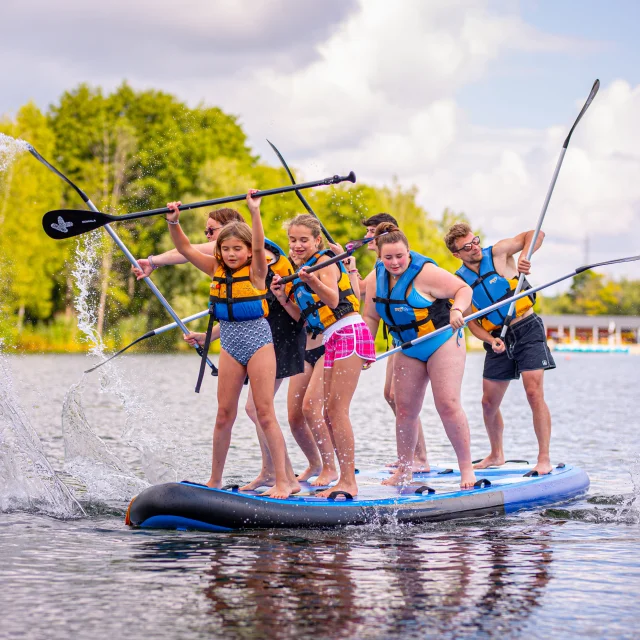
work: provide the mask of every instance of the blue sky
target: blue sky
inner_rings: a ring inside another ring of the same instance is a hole
[[[640,26],[640,3],[627,0],[586,0],[578,2],[559,0],[538,2],[520,2],[514,10],[526,22],[542,32],[584,41],[584,45],[571,52],[533,52],[511,51],[495,63],[484,78],[460,88],[457,94],[461,106],[468,110],[474,124],[490,127],[545,127],[554,123],[571,122],[574,114],[572,100],[584,94],[585,100],[592,82],[598,77],[604,85],[617,78],[623,78],[633,85],[640,83],[640,48],[638,41]],[[495,6],[511,6],[512,3],[495,2]]]

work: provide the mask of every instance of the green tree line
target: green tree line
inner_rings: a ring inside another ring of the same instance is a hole
[[[554,297],[545,297],[540,300],[540,312],[548,314],[614,315],[640,315],[640,280],[623,279],[616,281],[606,278],[602,274],[586,271],[573,278],[571,286],[567,292]]]
[[[203,105],[191,108],[175,96],[156,90],[137,91],[124,83],[110,94],[84,84],[64,93],[45,113],[32,103],[24,105],[14,117],[0,120],[0,132],[29,142],[89,195],[101,212],[121,213],[163,206],[169,200],[193,201],[240,193],[251,187],[266,189],[289,183],[284,170],[268,165],[251,150],[237,116]],[[79,351],[87,349],[77,328],[74,300],[77,284],[72,274],[79,240],[53,241],[42,232],[41,217],[49,209],[83,207],[77,194],[26,152],[0,173],[0,334],[5,345],[32,351]],[[416,203],[416,188],[405,189],[396,182],[382,188],[364,184],[309,190],[306,197],[338,242],[363,237],[362,219],[383,210],[397,217],[413,248],[434,258],[442,267],[454,270],[458,263],[447,251],[441,238],[451,222],[465,217],[446,210],[438,220]],[[123,346],[148,330],[171,321],[146,285],[133,279],[129,263],[105,232],[100,231],[99,265],[91,275],[91,293],[96,312],[96,330],[110,349]],[[208,278],[189,265],[156,270],[152,277],[178,314],[183,317],[205,308],[208,297]],[[158,216],[113,227],[134,256],[146,257],[172,248],[165,221]],[[286,249],[287,245],[283,222],[304,210],[293,193],[264,199],[262,209],[266,235]],[[194,242],[204,242],[205,210],[186,212],[182,218],[185,230]],[[181,345],[181,338],[176,332],[146,342],[142,348],[165,349]],[[358,251],[359,269],[366,274],[374,264],[372,252]],[[325,177],[296,175],[299,180]],[[237,209],[247,214],[245,205],[240,202]],[[336,172],[352,168],[336,167]]]

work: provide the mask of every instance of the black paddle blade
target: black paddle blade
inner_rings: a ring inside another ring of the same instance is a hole
[[[47,212],[43,217],[42,223],[45,233],[53,239],[58,240],[73,237],[99,228],[113,221],[117,221],[118,217],[102,213],[85,210],[78,210],[62,209]]]
[[[582,117],[589,107],[591,103],[595,97],[599,89],[600,85],[599,79],[596,79],[594,83],[590,93],[583,107],[575,121],[563,145],[565,149],[567,148],[572,134]]]

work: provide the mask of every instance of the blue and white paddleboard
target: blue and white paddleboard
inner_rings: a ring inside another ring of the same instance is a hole
[[[589,486],[589,478],[584,470],[570,465],[559,465],[547,476],[530,476],[531,466],[520,464],[508,464],[502,467],[476,471],[477,486],[469,490],[459,490],[459,470],[437,467],[426,473],[416,473],[412,484],[404,487],[390,487],[379,483],[391,473],[388,469],[359,472],[358,477],[359,493],[354,498],[339,491],[328,499],[315,496],[317,488],[305,483],[301,492],[285,500],[273,499],[256,492],[239,492],[236,486],[225,489],[213,489],[193,482],[168,483],[149,487],[131,501],[125,523],[135,527],[223,532],[245,529],[274,528],[320,528],[390,522],[403,523],[420,523],[486,515],[501,515],[568,500],[586,492]]]

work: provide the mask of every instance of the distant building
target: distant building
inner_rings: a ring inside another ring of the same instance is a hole
[[[613,346],[640,344],[640,316],[607,316],[563,315],[540,315],[545,325],[547,338],[559,343],[603,344]]]

